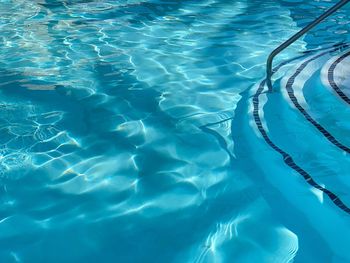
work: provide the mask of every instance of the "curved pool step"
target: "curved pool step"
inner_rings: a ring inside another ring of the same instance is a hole
[[[335,96],[330,93],[328,95],[320,80],[320,69],[331,57],[331,52],[327,51],[316,55],[312,56],[304,61],[284,77],[282,81],[282,90],[288,96],[286,96],[294,108],[296,108],[306,121],[311,125],[331,143],[342,151],[349,154],[350,152],[350,142],[344,134],[346,126],[340,128],[333,124],[348,118],[339,118],[339,113],[350,117],[350,109],[339,103],[338,99],[333,97]]]
[[[265,130],[272,141],[292,158],[303,170],[307,171],[314,180],[320,185],[332,191],[346,203],[350,205],[350,195],[347,194],[350,187],[350,181],[347,177],[350,166],[350,158],[327,140],[323,135],[316,130],[310,127],[310,125],[299,112],[287,104],[284,97],[281,93],[276,92],[272,94],[268,94],[266,99],[261,98],[261,109],[263,106],[264,122]],[[312,186],[316,189],[319,187]]]
[[[350,183],[343,175],[349,170],[350,161],[346,155],[326,139],[319,131],[314,129],[299,111],[289,105],[284,93],[278,92],[268,94],[265,80],[250,89],[251,93],[245,92],[237,106],[231,126],[231,132],[234,144],[234,152],[236,160],[233,164],[236,170],[243,170],[255,183],[256,191],[268,201],[269,206],[289,223],[304,242],[322,241],[337,255],[343,256],[348,254],[348,244],[350,240],[350,225],[349,221],[350,209],[350,199],[347,195]],[[332,242],[339,236],[344,236],[344,240],[341,244]],[[334,163],[327,162],[327,156],[334,156]],[[337,158],[342,166],[341,171],[336,169],[339,165]],[[327,154],[320,156],[316,154],[324,151]],[[329,175],[325,175],[324,169],[328,169]],[[312,144],[308,145],[308,140],[312,140]],[[312,239],[306,240],[307,235]],[[285,65],[290,68],[290,63]],[[315,153],[312,157],[309,153]],[[282,68],[280,72],[286,71]],[[319,236],[314,234],[319,232]],[[320,253],[324,252],[323,248]]]
[[[350,51],[347,51],[340,56],[326,64],[322,71],[322,78],[323,82],[328,84],[338,95],[344,102],[350,105]]]
[[[301,74],[308,68],[310,64],[324,57],[328,60],[331,52],[337,50],[336,48],[330,51],[326,51],[310,57],[300,63],[292,74],[286,77],[285,85],[286,93],[293,106],[289,108],[285,101],[285,99],[278,93],[264,95],[265,85],[265,81],[261,82],[253,98],[253,116],[255,124],[261,136],[271,148],[282,156],[285,163],[296,172],[303,177],[306,182],[315,189],[328,197],[335,205],[346,213],[350,214],[350,210],[349,205],[350,199],[347,193],[350,186],[345,176],[350,168],[350,161],[346,153],[350,153],[350,148],[332,135],[329,131],[317,122],[306,109],[306,101],[300,102],[300,97],[303,97],[302,92],[295,93],[294,88],[294,84],[298,81]],[[326,167],[329,162],[326,158],[333,158],[334,163],[340,162],[345,165],[339,170],[339,166],[335,165],[337,169]],[[326,176],[321,171],[326,169],[333,176]],[[280,111],[276,112],[276,100],[282,104],[277,106]],[[310,156],[310,153],[318,153],[323,152],[322,157],[315,154]],[[312,148],[298,146],[302,145],[306,146],[311,143]],[[310,129],[310,123],[315,129]],[[272,100],[275,105],[270,105]],[[297,140],[293,141],[293,135]],[[348,202],[342,202],[344,198]],[[312,161],[310,166],[310,157]]]
[[[302,85],[305,80],[305,74],[302,74],[306,72],[306,75],[310,74],[308,67],[318,60],[326,56],[330,55],[330,51],[326,51],[316,55],[312,56],[303,62],[297,67],[295,71],[291,76],[287,76],[286,84],[283,85],[287,93],[290,100],[293,104],[296,109],[304,116],[305,120],[311,124],[315,128],[331,143],[346,153],[350,153],[350,146],[342,142],[340,138],[337,138],[322,125],[321,125],[307,108],[307,104],[303,96],[302,92],[296,92],[295,90],[298,85],[302,90],[303,88],[299,81]],[[319,85],[312,84],[315,88]],[[311,75],[313,72],[311,69]]]
[[[334,247],[332,243],[332,236],[342,235],[345,234],[347,241],[343,242],[350,242],[350,236],[346,236],[350,231],[346,204],[342,203],[341,197],[331,191],[328,187],[318,183],[313,174],[305,170],[302,163],[293,162],[294,156],[287,152],[275,142],[275,138],[270,136],[270,132],[266,129],[263,114],[263,105],[267,98],[271,95],[255,86],[252,89],[253,97],[249,97],[249,94],[242,94],[243,96],[235,111],[235,116],[232,122],[231,128],[233,139],[235,143],[234,152],[237,160],[234,164],[236,170],[245,169],[243,173],[250,176],[255,183],[256,192],[263,195],[272,209],[287,221],[289,226],[293,225],[293,229],[295,229],[297,234],[303,233],[301,238],[313,237],[319,241],[325,242],[341,255],[345,253],[346,249],[343,245]],[[329,224],[329,220],[339,226],[336,230]],[[319,232],[321,237],[314,236],[314,231]],[[261,130],[265,136],[262,138]],[[260,125],[256,126],[256,120]],[[259,94],[254,93],[258,90]]]
[[[262,82],[253,98],[253,117],[257,128],[260,134],[265,141],[275,152],[280,154],[284,163],[287,165],[297,173],[316,191],[318,190],[328,197],[333,203],[345,212],[350,214],[350,207],[344,203],[338,193],[337,194],[331,190],[323,183],[318,182],[320,178],[316,179],[318,171],[306,171],[304,167],[309,156],[303,156],[300,151],[301,141],[293,141],[290,139],[298,133],[302,134],[305,129],[305,123],[296,130],[294,131],[290,129],[300,124],[300,120],[293,110],[289,107],[284,106],[285,110],[281,110],[281,105],[278,105],[279,111],[275,111],[276,107],[276,103],[278,99],[283,102],[283,98],[277,93],[267,95],[262,93],[264,89],[265,82]],[[338,177],[331,180],[343,186],[342,178]],[[314,144],[319,145],[322,141],[322,136],[318,136],[318,139]],[[332,184],[329,177],[322,180],[327,182],[327,185]],[[346,189],[342,187],[341,191],[343,194]],[[347,201],[350,202],[350,197],[346,197]],[[272,99],[272,96],[276,96],[277,99]],[[348,169],[350,166],[350,162],[347,163]],[[264,115],[262,117],[262,107]],[[313,134],[307,137],[313,136],[317,137]],[[290,113],[285,114],[286,110]],[[317,153],[319,149],[315,149]],[[293,119],[295,123],[293,125]]]

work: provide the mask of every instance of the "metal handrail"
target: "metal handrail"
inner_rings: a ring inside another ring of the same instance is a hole
[[[267,60],[266,67],[266,83],[268,87],[269,91],[272,91],[272,83],[271,78],[273,73],[272,66],[274,57],[293,43],[297,40],[303,35],[309,31],[314,27],[320,23],[325,19],[334,13],[346,4],[350,2],[350,0],[342,0],[336,4],[319,17],[312,22],[294,35],[275,49],[272,52],[269,56]]]

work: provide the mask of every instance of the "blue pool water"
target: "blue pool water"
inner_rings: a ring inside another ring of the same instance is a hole
[[[338,58],[349,51],[350,7],[344,8],[279,56],[275,62],[289,61],[275,75],[275,93],[259,92],[259,85],[264,77],[266,57],[275,47],[333,4],[336,0],[176,0],[69,0],[0,0],[0,199],[0,262],[239,262],[350,262],[350,215],[345,208],[350,207],[350,158],[346,147],[350,147],[349,124],[350,108],[332,89],[334,85],[350,97],[349,74],[350,57]],[[336,138],[330,140],[315,122]],[[310,178],[299,171],[293,163],[303,170]],[[299,110],[306,109],[309,119]]]

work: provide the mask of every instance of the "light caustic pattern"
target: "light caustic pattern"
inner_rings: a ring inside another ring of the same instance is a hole
[[[255,132],[249,107],[245,107],[251,97],[246,91],[264,77],[264,62],[272,48],[300,29],[294,5],[298,5],[301,13],[311,9],[321,11],[331,5],[331,1],[240,1],[218,0],[194,1],[89,1],[1,0],[0,5],[0,176],[2,206],[0,210],[0,262],[289,262],[294,259],[303,262],[317,251],[321,258],[332,258],[333,247],[323,239],[308,247],[307,242],[319,236],[320,229],[302,231],[311,224],[301,210],[269,181],[267,174],[277,172],[292,177],[291,170],[280,162],[271,165],[272,169],[264,170],[271,154],[261,155],[268,147]],[[348,29],[344,11],[327,30],[336,33],[336,41],[342,41]],[[281,61],[307,49],[307,42],[301,40],[280,56]],[[328,36],[316,35],[315,39],[328,43]],[[284,219],[287,214],[299,219],[298,223]],[[313,38],[309,36],[312,48],[317,47]],[[281,215],[281,205],[288,210]],[[306,187],[305,195],[313,192]],[[320,245],[323,252],[315,250]]]

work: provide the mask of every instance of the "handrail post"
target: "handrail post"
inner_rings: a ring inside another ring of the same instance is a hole
[[[273,90],[271,76],[272,78],[273,72],[272,67],[273,65],[273,61],[274,57],[285,49],[297,40],[303,35],[309,31],[324,20],[325,19],[334,13],[346,4],[350,2],[350,0],[342,0],[336,4],[331,8],[324,13],[319,17],[312,22],[283,43],[274,50],[272,52],[269,56],[267,60],[266,67],[266,83],[270,92]]]

